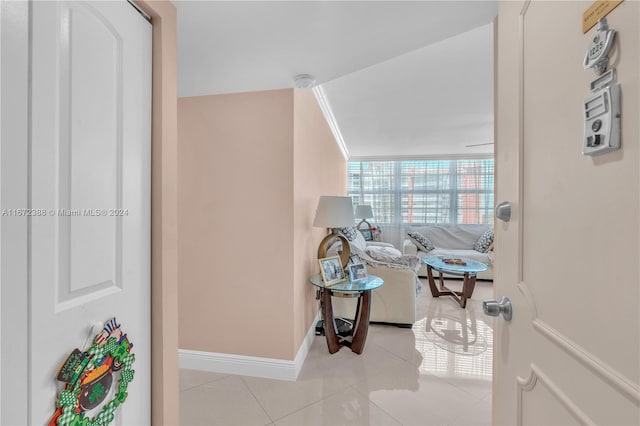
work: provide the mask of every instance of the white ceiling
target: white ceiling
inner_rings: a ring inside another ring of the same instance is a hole
[[[179,97],[275,89],[292,87],[294,75],[302,73],[312,73],[323,86],[351,156],[403,156],[492,152],[492,145],[469,149],[463,145],[493,141],[492,82],[492,30],[488,25],[497,14],[497,1],[173,1],[178,10],[178,69]]]
[[[493,145],[466,147],[472,145],[493,142],[493,25],[489,24],[326,83],[324,87],[351,157],[380,157],[429,156],[461,154],[493,153]]]

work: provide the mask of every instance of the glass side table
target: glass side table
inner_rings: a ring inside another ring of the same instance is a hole
[[[310,277],[310,283],[321,290],[321,307],[324,323],[324,329],[329,351],[332,354],[336,352],[343,346],[349,347],[357,354],[362,354],[367,336],[370,314],[371,291],[382,286],[384,282],[380,277],[369,275],[363,279],[355,281],[349,280],[326,287],[319,273]],[[331,296],[340,297],[358,297],[354,323],[350,332],[345,335],[338,332],[334,317]]]
[[[447,295],[452,297],[459,303],[460,307],[465,308],[467,299],[472,297],[475,286],[477,273],[487,270],[488,266],[483,263],[466,258],[462,258],[451,256],[424,256],[421,261],[427,265],[428,281],[433,298],[443,295]],[[463,287],[462,292],[454,291],[445,286],[443,275],[445,273],[450,275],[463,276]],[[439,279],[440,289],[437,288],[433,275],[433,269],[439,272]],[[448,264],[443,261],[448,258],[454,258],[465,264]]]

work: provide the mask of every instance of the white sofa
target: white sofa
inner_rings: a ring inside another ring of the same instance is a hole
[[[376,261],[367,254],[366,249],[371,246],[394,247],[387,243],[365,241],[361,233],[357,231],[357,237],[350,242],[351,253],[357,253],[367,265],[367,273],[381,277],[384,281],[384,285],[372,291],[370,318],[370,322],[390,323],[403,327],[410,327],[416,320],[416,300],[417,292],[422,290],[421,286],[416,273],[417,266],[413,267]],[[356,310],[356,298],[333,297],[332,302],[335,317],[353,318]],[[415,265],[417,259],[412,259]]]
[[[405,239],[403,245],[403,254],[415,255],[421,258],[428,255],[440,255],[456,257],[466,257],[487,264],[488,269],[477,274],[477,279],[486,280],[493,280],[493,252],[491,248],[486,254],[474,250],[474,246],[480,237],[493,226],[489,225],[479,225],[463,224],[453,225],[440,224],[436,225],[413,226],[408,230],[417,232],[428,238],[435,247],[432,251],[426,252],[419,250],[416,244],[409,238]],[[419,277],[427,277],[427,267],[423,262],[418,272]]]

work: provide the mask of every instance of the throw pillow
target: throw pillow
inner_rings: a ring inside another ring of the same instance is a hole
[[[393,247],[375,246],[370,246],[366,248],[366,252],[369,256],[375,260],[382,262],[389,263],[393,263],[398,261],[402,257],[402,253],[397,249]]]
[[[474,250],[478,251],[482,253],[487,253],[492,245],[493,245],[494,233],[491,228],[483,233],[474,246]]]
[[[357,230],[355,227],[351,226],[347,227],[339,228],[339,232],[349,241],[353,241],[356,238],[357,234]]]
[[[427,237],[417,232],[409,231],[407,234],[411,240],[415,243],[418,248],[422,251],[428,252],[436,248]]]
[[[350,242],[351,247],[353,252],[355,248],[356,249],[361,251],[364,252],[367,246],[367,243],[364,237],[361,232],[357,231],[356,230],[356,235],[353,241]]]

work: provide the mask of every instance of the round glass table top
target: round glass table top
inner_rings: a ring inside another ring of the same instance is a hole
[[[317,274],[310,277],[310,283],[321,288],[326,288],[332,291],[347,292],[357,292],[371,290],[381,287],[384,283],[381,277],[369,275],[365,278],[360,279],[356,281],[347,280],[342,282],[325,286],[324,282],[320,274]]]
[[[475,273],[484,271],[488,269],[488,265],[471,259],[460,257],[438,255],[440,256],[426,256],[422,258],[422,262],[439,271],[464,274],[465,273]],[[446,259],[452,259],[459,260],[465,263],[464,265],[460,264],[451,264],[443,262]]]

